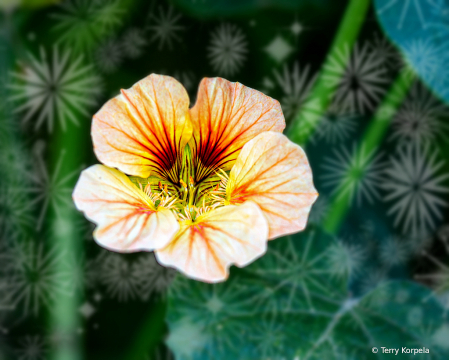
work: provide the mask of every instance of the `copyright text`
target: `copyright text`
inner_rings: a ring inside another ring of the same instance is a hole
[[[390,354],[397,355],[401,353],[402,354],[412,354],[414,355],[419,354],[430,353],[429,349],[424,347],[422,348],[406,348],[408,347],[394,348],[382,347],[378,348],[373,346],[372,351],[374,353],[378,353],[378,352],[386,354]]]

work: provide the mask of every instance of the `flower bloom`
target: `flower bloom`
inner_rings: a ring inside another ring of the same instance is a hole
[[[103,247],[118,252],[153,251],[161,264],[177,268],[189,277],[208,282],[216,282],[227,279],[230,264],[243,267],[265,253],[267,240],[298,231],[305,227],[310,209],[318,194],[313,186],[311,169],[303,150],[281,133],[286,126],[279,102],[253,89],[219,78],[202,79],[195,105],[189,109],[189,97],[181,84],[171,77],[152,74],[108,102],[93,116],[92,137],[96,156],[104,165],[95,165],[83,171],[73,193],[74,202],[87,218],[97,224],[93,237]]]

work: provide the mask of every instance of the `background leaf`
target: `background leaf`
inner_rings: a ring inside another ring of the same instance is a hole
[[[449,4],[443,0],[430,1],[426,0],[374,0],[377,15],[386,33],[403,52],[406,63],[423,79],[425,83],[447,102],[449,101],[449,78],[440,75],[445,73],[449,59],[449,49],[447,41],[449,33]]]
[[[337,245],[333,238],[319,230],[312,228],[303,233],[272,241],[267,254],[245,269],[233,269],[231,277],[226,283],[212,285],[189,280],[182,276],[176,278],[169,292],[168,319],[170,334],[167,342],[178,359],[256,359],[376,359],[379,355],[373,354],[370,348],[382,346],[396,348],[400,345],[410,348],[431,348],[431,354],[421,355],[427,359],[443,359],[449,356],[448,348],[440,335],[448,330],[443,321],[443,310],[431,293],[422,286],[406,281],[391,281],[360,297],[353,297],[348,288],[348,278],[344,271],[338,271],[332,259]],[[415,358],[413,354],[402,354],[400,358]]]

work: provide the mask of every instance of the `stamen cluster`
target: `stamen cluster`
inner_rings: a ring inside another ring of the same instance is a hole
[[[155,210],[161,208],[165,208],[171,210],[179,221],[193,221],[200,216],[212,210],[230,204],[226,199],[226,188],[229,176],[224,170],[220,169],[215,174],[217,178],[208,182],[205,189],[202,183],[196,184],[192,176],[189,175],[188,184],[182,179],[179,180],[181,187],[175,187],[164,184],[160,181],[156,184],[149,182],[146,184],[142,184],[141,180],[137,180],[137,185],[148,197]],[[210,185],[210,183],[215,183],[215,185]],[[170,191],[171,187],[174,190]]]

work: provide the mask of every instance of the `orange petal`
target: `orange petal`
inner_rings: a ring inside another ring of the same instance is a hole
[[[311,207],[318,195],[312,180],[312,173],[306,156],[301,147],[295,144],[282,134],[271,132],[266,132],[256,137],[244,146],[235,164],[230,173],[226,190],[227,196],[232,205],[251,200],[259,205],[268,221],[270,239],[302,230],[306,224]]]
[[[181,84],[173,78],[166,76],[152,74],[136,83],[133,87],[127,90],[122,90],[121,94],[107,102],[93,118],[92,129],[92,135],[95,153],[98,159],[107,166],[116,167],[127,174],[143,177],[148,177],[152,171],[160,177],[167,178],[177,183],[176,179],[170,178],[169,172],[176,164],[179,153],[191,137],[192,127],[189,117],[189,96]]]
[[[192,148],[205,169],[216,168],[220,167],[226,170],[230,169],[235,161],[241,148],[250,140],[262,132],[269,131],[282,132],[285,127],[285,122],[279,102],[255,90],[238,83],[233,83],[221,78],[204,78],[200,85],[196,104],[190,111],[194,132],[193,131]],[[201,176],[208,171],[200,171],[198,182],[207,175]]]
[[[74,191],[73,198],[77,208],[85,213],[86,217],[97,225],[93,236],[99,244],[108,249],[121,252],[126,252],[144,250],[151,250],[166,246],[171,240],[179,229],[179,224],[171,211],[166,209],[155,210],[154,205],[146,194],[130,181],[128,177],[119,171],[102,165],[95,165],[83,171]]]
[[[250,201],[240,206],[226,206],[211,211],[201,216],[194,222],[182,222],[180,230],[174,239],[167,247],[155,251],[156,257],[160,263],[177,268],[189,277],[207,282],[217,282],[225,280],[228,275],[228,266],[234,262],[238,267],[243,267],[265,253],[268,230],[267,222],[258,206]]]

